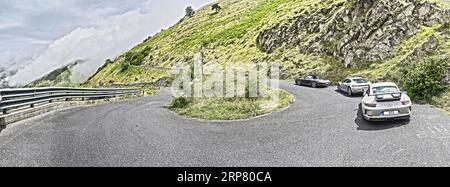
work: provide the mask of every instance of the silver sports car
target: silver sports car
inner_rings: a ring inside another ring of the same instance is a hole
[[[368,89],[371,82],[368,81],[360,77],[351,77],[353,78],[348,78],[338,83],[337,88],[340,91],[346,92],[349,96],[352,96],[354,94],[361,94],[365,91],[364,90]]]
[[[411,115],[412,109],[412,105],[410,97],[406,93],[402,93],[396,84],[392,83],[377,83],[372,85],[365,91],[361,106],[363,118],[370,121],[380,120],[397,119],[409,119]]]

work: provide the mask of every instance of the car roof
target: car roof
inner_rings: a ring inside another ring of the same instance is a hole
[[[398,87],[395,83],[389,82],[384,82],[380,83],[376,83],[372,84],[372,87],[376,87],[387,86],[393,86]]]

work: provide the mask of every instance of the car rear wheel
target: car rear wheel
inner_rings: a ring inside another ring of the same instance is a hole
[[[349,87],[347,91],[349,96],[352,96],[352,89]]]
[[[317,83],[313,82],[311,86],[314,88],[317,88]]]

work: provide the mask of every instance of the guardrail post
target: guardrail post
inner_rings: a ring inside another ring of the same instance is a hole
[[[52,96],[53,94],[53,92],[50,92],[49,95]],[[54,102],[50,99],[49,102],[50,103]]]
[[[0,132],[4,129],[5,129],[7,124],[6,121],[5,117],[0,117]]]
[[[1,116],[0,119],[0,133],[4,128],[5,130],[7,123],[6,125],[6,120],[4,116]],[[3,99],[2,100],[2,95],[0,91],[0,105],[1,103]],[[2,109],[2,113],[5,114],[6,114],[7,110],[6,112],[6,109]]]

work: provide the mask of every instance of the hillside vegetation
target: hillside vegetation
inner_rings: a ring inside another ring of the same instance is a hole
[[[308,74],[320,74],[334,81],[353,75],[363,76],[374,81],[390,80],[403,85],[404,69],[426,57],[448,60],[450,52],[450,30],[449,26],[450,14],[450,3],[443,0],[322,0],[223,0],[218,2],[222,9],[218,12],[212,10],[210,5],[197,10],[193,16],[183,18],[179,23],[151,37],[103,67],[89,79],[88,84],[99,85],[113,82],[120,83],[153,82],[170,75],[169,68],[176,62],[192,61],[195,54],[201,50],[207,62],[220,62],[218,63],[237,62],[247,63],[252,62],[263,63],[280,62],[282,66],[282,79],[291,79]],[[442,94],[448,98],[448,90]]]
[[[173,111],[189,118],[194,118],[208,120],[233,120],[246,119],[259,116],[277,111],[278,110],[289,107],[295,100],[294,96],[290,93],[283,90],[279,90],[279,100],[275,102],[272,97],[260,97],[252,98],[248,97],[232,98],[204,98],[182,97],[175,98],[172,102],[169,108]],[[272,92],[272,90],[268,90],[268,92]]]
[[[72,81],[71,79],[73,72],[73,68],[79,64],[85,62],[81,60],[79,60],[72,63],[61,68],[59,68],[46,75],[39,79],[32,82],[25,86],[26,87],[49,87],[53,86],[60,87],[65,87],[78,86],[79,84]]]

